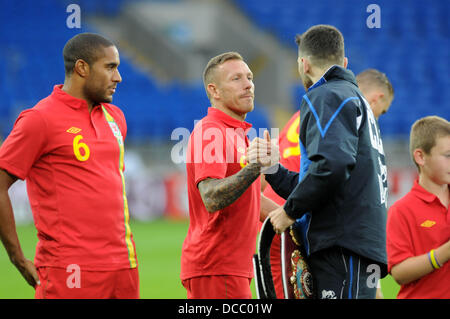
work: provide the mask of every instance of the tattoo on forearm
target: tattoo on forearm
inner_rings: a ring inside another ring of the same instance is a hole
[[[224,208],[230,205],[238,199],[247,189],[260,175],[260,165],[256,164],[248,164],[236,174],[222,179],[207,179],[200,182],[198,186],[201,196],[206,208],[210,212],[214,212]]]

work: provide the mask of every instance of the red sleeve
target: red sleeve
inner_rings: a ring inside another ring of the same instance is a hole
[[[390,273],[392,267],[406,259],[414,256],[412,241],[412,237],[404,211],[401,209],[401,205],[393,205],[389,210],[388,215],[386,232],[387,240],[386,245],[387,243],[388,272]]]
[[[190,144],[191,149],[194,153],[194,178],[196,186],[201,181],[207,178],[215,178],[220,179],[226,177],[227,172],[226,153],[225,133],[219,128],[212,123],[206,123],[197,126],[192,134]]]
[[[15,176],[23,180],[26,178],[32,166],[39,158],[43,154],[46,143],[46,135],[47,127],[45,122],[37,110],[29,109],[22,112],[17,119],[14,125],[13,129],[0,148],[0,167]]]

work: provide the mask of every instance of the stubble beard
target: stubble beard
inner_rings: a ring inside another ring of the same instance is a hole
[[[95,105],[102,103],[111,103],[113,99],[113,97],[106,94],[107,90],[105,90],[101,91],[101,90],[95,88],[85,87],[84,91],[86,98],[90,101]]]

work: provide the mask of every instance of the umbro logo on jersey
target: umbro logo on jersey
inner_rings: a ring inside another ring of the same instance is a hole
[[[82,129],[76,127],[72,127],[68,129],[65,131],[69,133],[75,134],[81,131]]]
[[[420,225],[421,226],[426,228],[430,228],[433,227],[436,223],[435,221],[427,220]]]

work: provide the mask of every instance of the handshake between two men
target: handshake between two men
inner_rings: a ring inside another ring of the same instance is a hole
[[[273,174],[277,172],[279,168],[279,161],[280,157],[277,139],[271,140],[268,130],[264,131],[264,138],[255,137],[250,144],[247,150],[247,157],[248,163],[261,165],[261,173],[266,175],[269,174]],[[295,222],[295,219],[290,218],[283,209],[283,206],[275,206],[275,203],[267,216],[270,220],[276,233],[280,234]],[[266,202],[270,200],[262,195],[261,206],[269,206]]]

